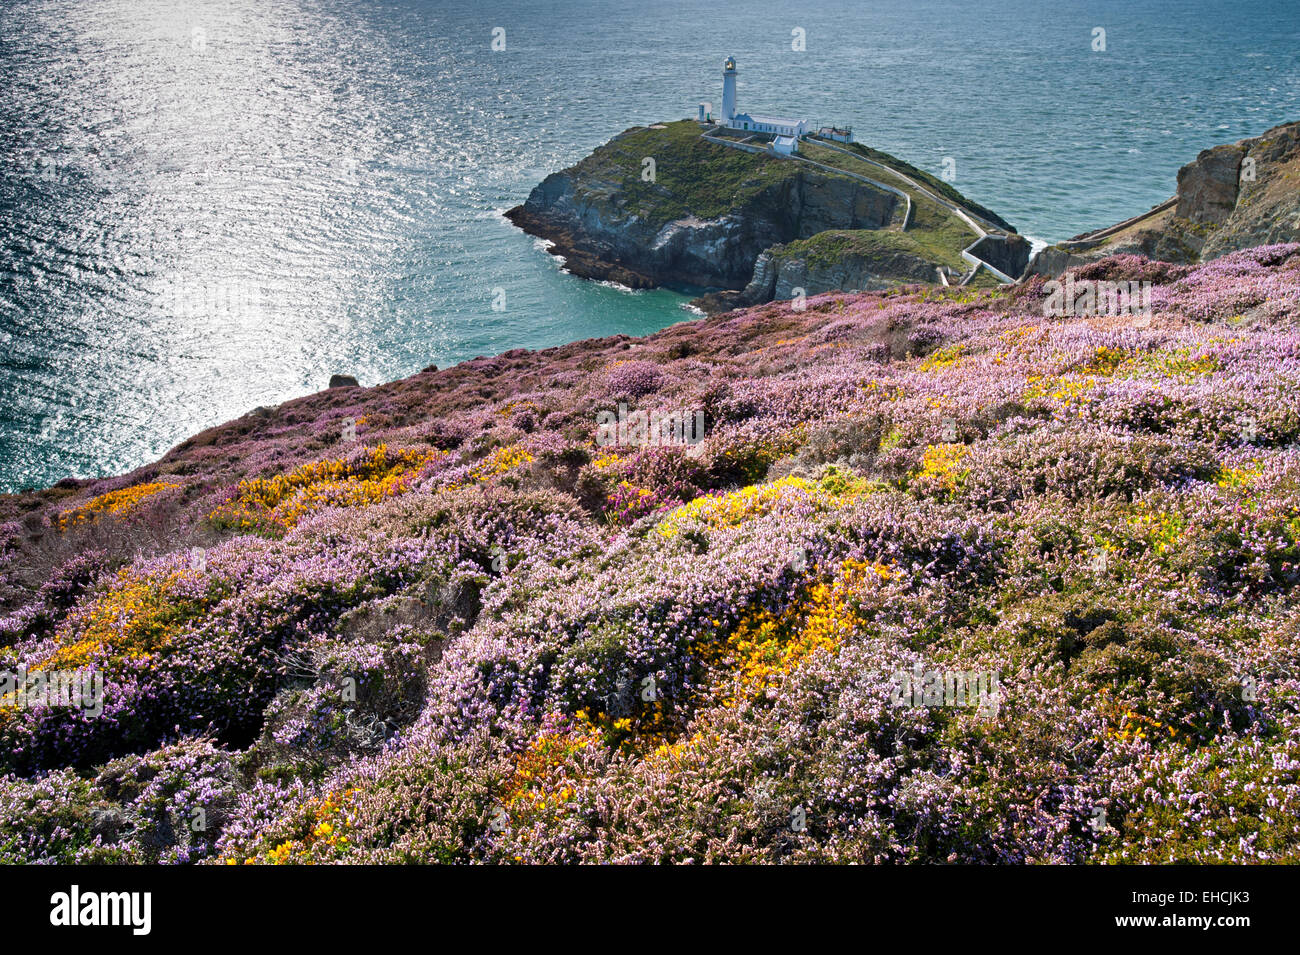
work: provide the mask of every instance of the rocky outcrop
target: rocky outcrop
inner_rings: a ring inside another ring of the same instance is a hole
[[[1239,250],[1260,245],[1300,240],[1300,192],[1295,185],[1300,174],[1300,122],[1277,126],[1260,136],[1205,150],[1178,172],[1176,197],[1147,214],[1109,228],[1042,249],[1030,264],[1030,273],[1053,276],[1112,254],[1135,253],[1174,263],[1199,263]]]
[[[1232,210],[1217,226],[1205,241],[1202,259],[1214,258],[1227,253],[1261,245],[1300,240],[1300,122],[1276,127],[1257,139],[1249,140],[1240,165],[1241,181]]]
[[[784,245],[761,252],[755,263],[751,280],[743,290],[711,293],[694,300],[692,305],[709,314],[779,300],[793,299],[801,290],[806,297],[832,291],[858,292],[877,291],[906,284],[938,282],[938,266],[926,259],[908,252],[868,255],[849,253],[828,261],[788,254]]]
[[[639,288],[667,285],[715,290],[695,301],[708,313],[793,295],[796,288],[810,294],[834,290],[873,290],[904,283],[940,281],[939,269],[955,277],[971,270],[961,251],[980,236],[969,215],[993,215],[986,210],[961,212],[965,200],[950,187],[882,153],[862,148],[850,152],[809,141],[798,158],[779,158],[744,136],[721,142],[727,131],[690,121],[630,128],[569,168],[550,175],[506,216],[526,231],[545,239],[573,274]],[[1028,246],[1007,227],[1009,234],[991,235],[984,241],[1007,276],[1019,277],[1028,259]]]
[[[888,225],[899,211],[900,197],[859,181],[792,164],[789,173],[743,199],[722,215],[704,219],[691,211],[662,222],[621,193],[617,182],[594,182],[573,168],[551,175],[532,191],[525,203],[505,213],[519,227],[552,243],[548,251],[564,257],[567,270],[582,277],[613,281],[635,288],[669,285],[740,288],[749,282],[757,256],[769,247],[833,228],[874,229]],[[676,196],[661,195],[662,206],[676,206]],[[724,146],[706,145],[708,149],[725,150]]]
[[[1030,259],[1030,249],[1029,242],[1021,236],[1013,233],[1005,236],[997,235],[987,235],[969,248],[970,253],[1012,279],[1018,279],[1024,272]]]
[[[1175,217],[1195,224],[1208,222],[1218,225],[1227,220],[1235,208],[1242,162],[1248,151],[1245,141],[1234,144],[1218,146],[1201,152],[1195,161],[1182,167],[1177,175],[1177,203]]]

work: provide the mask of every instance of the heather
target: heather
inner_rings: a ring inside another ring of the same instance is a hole
[[[644,339],[621,337],[485,358],[373,388],[338,388],[250,414],[194,437],[139,472],[0,500],[0,670],[92,668],[104,675],[104,713],[0,702],[0,857],[6,861],[280,863],[387,862],[1300,862],[1300,730],[1296,584],[1300,582],[1300,246],[1270,246],[1187,267],[1122,255],[1082,268],[1076,278],[1154,282],[1151,317],[1045,317],[1042,279],[1011,288],[835,293],[684,323]],[[703,410],[707,435],[697,446],[599,446],[596,417],[624,403],[637,412]],[[997,673],[997,706],[897,705],[898,673]]]

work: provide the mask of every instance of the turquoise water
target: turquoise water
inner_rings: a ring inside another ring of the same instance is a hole
[[[959,0],[858,0],[823,3],[471,3],[254,0],[181,4],[171,0],[2,0],[0,15],[0,489],[135,468],[201,428],[323,387],[331,373],[351,373],[367,385],[513,347],[539,347],[619,332],[641,334],[689,317],[675,291],[630,292],[575,279],[500,216],[538,181],[630,125],[694,114],[699,101],[721,102],[720,60],[738,57],[740,106],[852,124],[861,140],[938,173],[954,159],[957,187],[1030,235],[1051,241],[1122,219],[1173,194],[1175,170],[1201,150],[1300,116],[1300,17],[1293,2],[964,3]],[[1106,51],[1092,51],[1094,27],[1106,29]],[[806,51],[791,50],[792,30],[806,32]],[[505,50],[492,50],[494,28],[504,29]]]

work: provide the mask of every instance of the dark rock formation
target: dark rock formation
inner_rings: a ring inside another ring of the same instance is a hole
[[[799,166],[793,173],[747,199],[725,215],[703,220],[691,214],[660,224],[629,209],[615,191],[578,180],[571,169],[552,175],[532,191],[526,203],[507,212],[507,218],[526,231],[552,241],[551,253],[564,256],[566,269],[581,277],[613,281],[634,288],[673,285],[739,288],[749,282],[758,254],[771,246],[813,235],[829,228],[878,229],[890,223],[900,202],[897,196],[868,184]]]
[[[1223,145],[1202,151],[1196,160],[1180,168],[1177,178],[1177,196],[1176,217],[1194,223],[1210,223],[1220,226],[1232,213],[1236,204],[1242,160],[1248,154],[1245,141],[1230,145]]]
[[[800,288],[806,296],[839,290],[853,292],[876,291],[905,284],[937,282],[937,266],[931,261],[907,252],[897,252],[885,255],[867,255],[849,253],[830,261],[785,255],[785,246],[762,251],[755,264],[752,279],[743,290],[710,293],[693,301],[693,305],[710,314],[772,301],[792,299]]]
[[[1000,271],[1012,279],[1019,279],[1028,265],[1030,254],[1030,246],[1028,241],[1018,234],[1010,234],[1006,236],[989,235],[973,245],[970,250],[973,255]]]
[[[1272,128],[1260,136],[1205,150],[1178,172],[1176,197],[1147,214],[1113,227],[1041,249],[1030,265],[1030,273],[1054,276],[1112,254],[1133,253],[1180,264],[1208,261],[1228,253],[1260,245],[1300,240],[1300,190],[1295,186],[1300,173],[1300,123],[1289,123]]]

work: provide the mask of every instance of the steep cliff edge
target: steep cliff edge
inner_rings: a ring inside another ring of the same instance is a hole
[[[946,204],[961,196],[937,181],[920,188],[914,178],[926,175],[899,162],[897,171],[881,164],[884,154],[861,155],[810,142],[803,147],[804,161],[777,157],[753,142],[744,150],[712,140],[721,131],[690,120],[629,129],[573,166],[549,176],[506,216],[519,227],[552,243],[549,252],[564,257],[567,270],[582,277],[615,281],[633,288],[675,285],[729,290],[700,300],[707,310],[769,300],[800,284],[793,279],[803,270],[806,291],[879,287],[906,282],[937,282],[940,267],[955,274],[969,269],[960,252],[980,236]],[[995,229],[1010,228],[981,206],[965,205]],[[805,248],[796,244],[832,231],[842,238]],[[772,264],[781,264],[787,278],[768,281]],[[812,252],[814,261],[800,263],[801,252]],[[842,261],[832,260],[837,248],[848,256]],[[858,240],[843,240],[849,233],[862,233]]]
[[[520,206],[510,210],[506,217],[526,231],[552,241],[551,253],[564,256],[567,270],[582,277],[616,281],[634,288],[670,285],[738,288],[748,283],[756,257],[766,248],[833,228],[880,229],[902,215],[900,197],[868,184],[806,166],[703,141],[698,123],[688,121],[629,129],[575,165],[547,177]]]
[[[827,230],[812,237],[765,249],[755,263],[751,280],[743,290],[714,292],[695,300],[694,304],[706,312],[713,313],[779,300],[790,300],[801,293],[809,297],[829,291],[878,291],[902,284],[935,283],[941,270],[946,277],[964,272],[965,264],[959,255],[936,254],[904,232],[855,230]]]
[[[1029,267],[1033,274],[1055,275],[1104,257],[1122,253],[1134,253],[1165,261],[1188,264],[1210,261],[1228,253],[1261,245],[1294,241],[1300,236],[1300,122],[1274,127],[1260,136],[1206,149],[1178,172],[1176,196],[1145,213],[1103,230],[1084,234],[1041,250]]]

